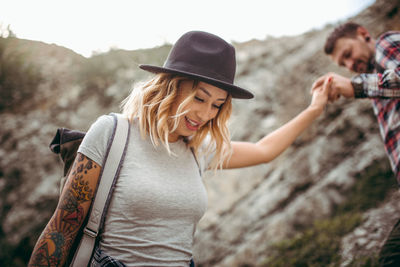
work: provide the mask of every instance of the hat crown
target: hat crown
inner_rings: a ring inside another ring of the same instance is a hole
[[[196,71],[198,74],[220,80],[229,83],[233,83],[236,69],[236,65],[235,50],[233,46],[218,36],[209,33],[198,31],[192,31],[183,35],[175,44],[171,50],[163,67],[175,69],[190,69]]]

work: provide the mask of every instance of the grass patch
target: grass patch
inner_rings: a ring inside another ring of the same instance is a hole
[[[332,264],[340,261],[339,253],[341,237],[356,227],[361,223],[362,217],[360,213],[348,213],[326,220],[316,221],[313,226],[304,232],[291,239],[285,240],[272,246],[272,254],[267,260],[263,266],[280,267],[294,266],[298,267],[305,266],[337,266]]]
[[[285,267],[289,266],[298,267],[335,266],[339,266],[341,261],[340,252],[340,248],[342,237],[354,230],[362,221],[362,214],[367,210],[376,206],[385,199],[389,191],[394,190],[397,186],[394,176],[386,159],[385,160],[375,161],[362,172],[355,175],[356,183],[346,194],[348,198],[346,202],[336,207],[335,211],[330,218],[316,221],[307,229],[293,238],[284,240],[271,246],[268,252],[269,256],[262,266],[277,267]],[[377,254],[372,255],[356,259],[348,265],[354,267],[362,266],[369,267],[378,266]]]
[[[378,267],[380,266],[378,260],[378,255],[377,253],[373,254],[373,255],[365,257],[361,257],[357,259],[352,261],[347,267]]]
[[[357,183],[347,193],[348,198],[346,202],[336,208],[335,213],[339,215],[346,212],[363,211],[375,207],[384,200],[388,193],[390,191],[398,188],[395,177],[386,158],[385,160],[375,161],[362,172],[355,175]]]

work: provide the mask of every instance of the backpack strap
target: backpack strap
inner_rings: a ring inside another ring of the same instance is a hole
[[[129,122],[127,118],[121,115],[112,113],[111,115],[114,117],[114,127],[112,135],[109,142],[103,163],[103,167],[100,176],[95,197],[93,201],[88,222],[83,231],[84,233],[74,257],[71,266],[87,266],[93,253],[96,242],[96,238],[104,223],[106,213],[111,199],[112,193],[120,171],[126,151],[130,132]]]

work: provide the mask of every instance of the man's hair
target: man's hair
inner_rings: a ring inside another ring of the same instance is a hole
[[[357,29],[362,26],[358,24],[353,22],[347,22],[347,23],[340,25],[333,30],[326,40],[326,42],[324,48],[325,53],[328,55],[332,54],[333,51],[335,47],[336,41],[342,37],[355,38],[357,34]]]
[[[175,130],[178,126],[179,118],[185,115],[187,111],[184,111],[185,106],[194,99],[198,82],[185,77],[165,73],[161,73],[156,75],[150,80],[135,87],[122,104],[123,112],[132,122],[134,118],[138,118],[140,131],[143,138],[148,136],[155,147],[161,143],[171,155],[168,139],[169,134]],[[221,168],[224,161],[231,155],[230,136],[227,122],[232,112],[232,97],[229,93],[228,96],[215,118],[208,122],[192,136],[186,140],[188,146],[193,148],[194,152],[198,155],[200,146],[208,134],[211,139],[210,145],[202,150],[205,154],[214,152],[215,156],[211,162],[211,168],[215,169]],[[171,107],[180,92],[180,84],[184,81],[193,81],[193,91],[178,107],[177,114],[171,114]]]

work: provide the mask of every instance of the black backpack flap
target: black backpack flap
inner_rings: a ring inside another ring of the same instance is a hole
[[[51,151],[54,153],[59,154],[64,164],[64,176],[67,174],[73,163],[77,153],[77,151],[86,133],[79,131],[75,130],[71,130],[64,128],[59,128],[49,146]]]

